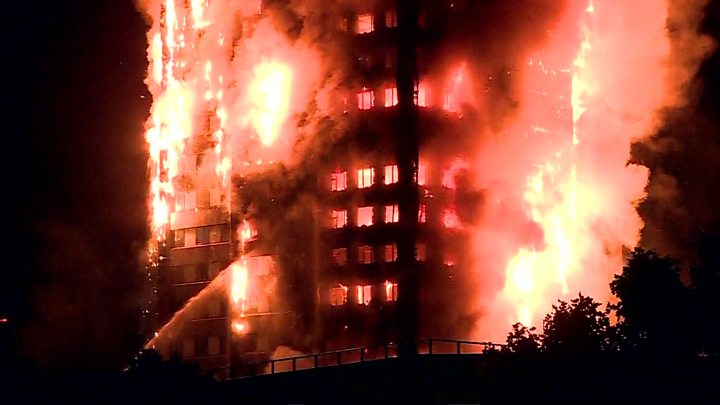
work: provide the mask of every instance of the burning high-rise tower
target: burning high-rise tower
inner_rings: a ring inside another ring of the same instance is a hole
[[[602,295],[622,259],[622,246],[635,246],[641,224],[632,205],[642,195],[647,173],[626,163],[630,141],[653,129],[648,113],[663,106],[664,92],[637,99],[640,106],[629,105],[618,96],[615,70],[602,59],[620,53],[610,27],[613,13],[629,13],[622,4],[578,1],[502,6],[464,1],[297,1],[147,0],[144,9],[150,17],[148,86],[155,97],[146,135],[150,151],[150,213],[153,235],[148,251],[148,278],[156,290],[146,313],[165,325],[148,345],[200,361],[205,369],[226,369],[270,355],[279,344],[306,351],[415,340],[420,337],[499,338],[515,320],[535,324],[553,300],[580,290]],[[661,72],[667,39],[655,29],[663,24],[666,10],[629,31],[642,37],[659,38],[655,51],[624,66],[621,74],[630,76],[636,66]],[[619,124],[629,115],[632,134],[626,134]],[[508,20],[502,24],[485,16],[495,13]],[[607,109],[606,99],[617,103],[619,110]]]

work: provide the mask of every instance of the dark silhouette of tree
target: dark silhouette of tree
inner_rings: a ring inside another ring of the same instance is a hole
[[[620,301],[610,306],[618,316],[618,330],[623,338],[624,349],[633,350],[670,353],[677,353],[690,350],[691,341],[688,292],[680,280],[680,268],[675,261],[668,257],[662,257],[653,251],[636,248],[620,275],[616,275],[610,285],[612,292]]]
[[[613,348],[614,335],[607,313],[600,310],[600,304],[589,297],[578,294],[577,298],[573,299],[568,303],[559,299],[558,305],[553,305],[552,312],[545,317],[543,333],[541,337],[543,351],[549,355],[559,357],[596,355]]]
[[[540,352],[540,337],[536,332],[536,327],[531,327],[529,328],[520,323],[513,324],[513,330],[507,335],[505,350],[523,356],[529,356],[527,357],[537,356]]]

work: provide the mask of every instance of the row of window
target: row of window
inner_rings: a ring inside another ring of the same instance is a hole
[[[374,298],[383,300],[386,302],[393,302],[398,300],[398,284],[388,281],[384,281],[386,282],[379,286],[367,285],[358,285],[353,289],[355,302],[359,305],[369,305]],[[330,304],[333,306],[340,306],[348,303],[349,287],[339,284],[331,289],[330,294]],[[379,287],[379,291],[378,297],[373,297],[374,290]]]
[[[374,263],[376,260],[375,248],[370,245],[362,245],[357,247],[357,264],[367,264]],[[382,247],[381,252],[384,254],[382,259],[386,262],[395,262],[397,259],[397,244],[387,244]],[[340,266],[345,265],[348,261],[348,249],[343,247],[334,249],[332,251],[333,260],[335,264]],[[416,260],[421,261],[426,261],[426,245],[423,243],[416,244],[415,255]]]
[[[373,225],[375,221],[374,214],[374,207],[370,206],[357,207],[356,224],[358,226],[369,226]],[[338,229],[348,226],[348,213],[347,209],[334,209],[331,213],[331,220],[330,227]],[[399,220],[399,208],[397,204],[384,206],[384,224],[397,223]],[[426,207],[424,204],[420,204],[418,216],[418,221],[422,223],[426,222]]]
[[[381,246],[380,251],[382,257],[376,259],[376,250],[374,246],[368,245],[361,245],[357,247],[357,255],[356,260],[358,264],[370,264],[380,260],[389,263],[397,261],[398,253],[397,244],[386,244]],[[333,263],[338,266],[342,266],[348,263],[348,248],[343,247],[333,249],[332,252]],[[415,259],[420,262],[426,261],[427,257],[427,248],[425,243],[417,243],[415,250]],[[449,252],[445,252],[443,259],[443,263],[447,266],[454,266],[456,261],[455,255]]]
[[[360,110],[370,110],[376,106],[376,101],[375,90],[364,88],[356,94],[357,100],[357,108]],[[419,107],[428,107],[426,86],[421,83],[420,85],[416,86],[414,94],[414,104]],[[392,107],[398,104],[398,96],[396,87],[386,87],[384,90],[384,107]]]
[[[202,281],[208,281],[214,279],[222,269],[222,264],[218,262],[202,262],[204,263],[191,264],[174,267],[173,272],[172,281],[175,283],[188,283]]]
[[[211,190],[206,190],[186,192],[177,192],[175,195],[175,211],[193,210],[199,208],[204,208],[217,207],[221,205],[221,194],[219,189],[213,189]]]
[[[174,231],[174,247],[190,247],[215,243],[228,242],[229,240],[229,232],[226,225],[213,225],[186,229],[182,229]]]
[[[356,226],[361,227],[374,225],[377,221],[374,213],[374,207],[370,206],[364,206],[356,208]],[[332,209],[330,219],[330,227],[336,229],[344,228],[349,226],[348,213],[348,209]],[[450,229],[462,229],[462,224],[455,208],[453,207],[443,210],[442,221],[444,227]],[[399,209],[397,204],[384,206],[384,224],[398,223],[399,219]],[[419,204],[418,219],[419,223],[427,223],[426,204]]]
[[[361,34],[369,33],[380,27],[376,21],[375,15],[370,13],[359,14],[357,18],[357,28],[356,33]],[[384,28],[392,28],[397,27],[397,13],[393,10],[385,11],[384,20]],[[344,19],[342,28],[344,31],[348,31],[348,20]]]
[[[449,167],[443,169],[442,176],[442,186],[449,189],[454,189],[457,187],[456,180],[457,176],[464,170],[468,170],[470,166],[461,159],[457,158]],[[355,173],[356,185],[358,189],[368,188],[372,186],[376,183],[376,172],[374,167],[358,168]],[[345,191],[348,187],[348,172],[344,170],[337,170],[330,174],[330,187],[331,191]],[[393,164],[383,166],[384,175],[382,179],[383,184],[388,185],[397,183],[399,179],[398,165]],[[419,185],[425,185],[427,176],[427,168],[425,164],[419,163],[416,182]]]
[[[225,354],[225,338],[221,337],[213,336],[206,338],[199,338],[189,337],[184,339],[182,345],[182,358],[191,358],[199,356],[216,356]]]

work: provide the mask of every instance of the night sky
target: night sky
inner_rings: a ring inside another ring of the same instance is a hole
[[[138,331],[142,252],[146,238],[146,151],[142,128],[152,102],[143,82],[147,65],[146,56],[145,22],[130,0],[11,1],[4,11],[3,105],[6,143],[0,156],[4,195],[2,269],[0,273],[0,318],[9,318],[7,325],[0,325],[4,356],[18,354],[35,366],[48,370],[100,369],[122,366],[142,344]],[[647,243],[679,256],[694,257],[693,246],[702,236],[720,230],[720,137],[717,129],[720,106],[720,59],[717,51],[704,64],[692,90],[694,102],[687,108],[671,112],[658,138],[677,146],[670,148],[636,147],[636,159],[676,178],[678,195],[672,203],[648,201],[642,212],[648,224]],[[704,28],[718,38],[720,1],[713,1]]]
[[[143,81],[146,68],[145,22],[130,0],[13,2],[6,15],[10,29],[6,36],[5,77],[5,116],[10,122],[4,136],[11,141],[2,151],[2,173],[6,198],[5,241],[2,251],[4,267],[0,284],[0,317],[8,317],[16,348],[24,357],[36,360],[41,368],[55,369],[115,366],[127,360],[127,355],[141,346],[137,332],[139,280],[139,259],[147,232],[145,228],[146,168],[147,157],[143,137],[143,127],[151,102]]]

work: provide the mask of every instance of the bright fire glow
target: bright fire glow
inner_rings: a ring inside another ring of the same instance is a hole
[[[290,92],[293,74],[289,67],[276,61],[264,62],[255,67],[253,80],[250,85],[248,95],[253,106],[251,113],[251,120],[261,142],[267,146],[272,145],[278,137],[281,129],[288,115],[290,99]]]
[[[659,6],[647,0],[618,5],[588,3],[579,14],[581,19],[567,22],[576,28],[568,32],[579,32],[578,40],[558,35],[556,41],[530,60],[527,84],[530,94],[549,95],[567,101],[570,108],[559,106],[552,110],[556,116],[547,115],[548,99],[527,103],[525,121],[533,137],[544,137],[545,142],[526,179],[522,197],[527,217],[541,231],[542,239],[518,247],[507,263],[502,295],[511,308],[510,322],[521,322],[526,325],[538,325],[555,300],[580,291],[602,301],[608,297],[608,283],[612,275],[620,270],[623,264],[622,249],[636,246],[642,223],[633,205],[643,196],[647,175],[646,169],[627,164],[632,140],[646,135],[653,130],[655,111],[662,107],[666,97],[663,71],[669,43],[664,34],[667,6]],[[569,40],[574,40],[577,51],[572,62],[565,62],[566,69],[556,69],[563,64],[556,56]],[[652,13],[628,26],[617,14],[651,9]],[[570,74],[571,90],[567,95],[562,84],[564,74]],[[636,46],[644,39],[635,55],[625,42],[630,37]]]

